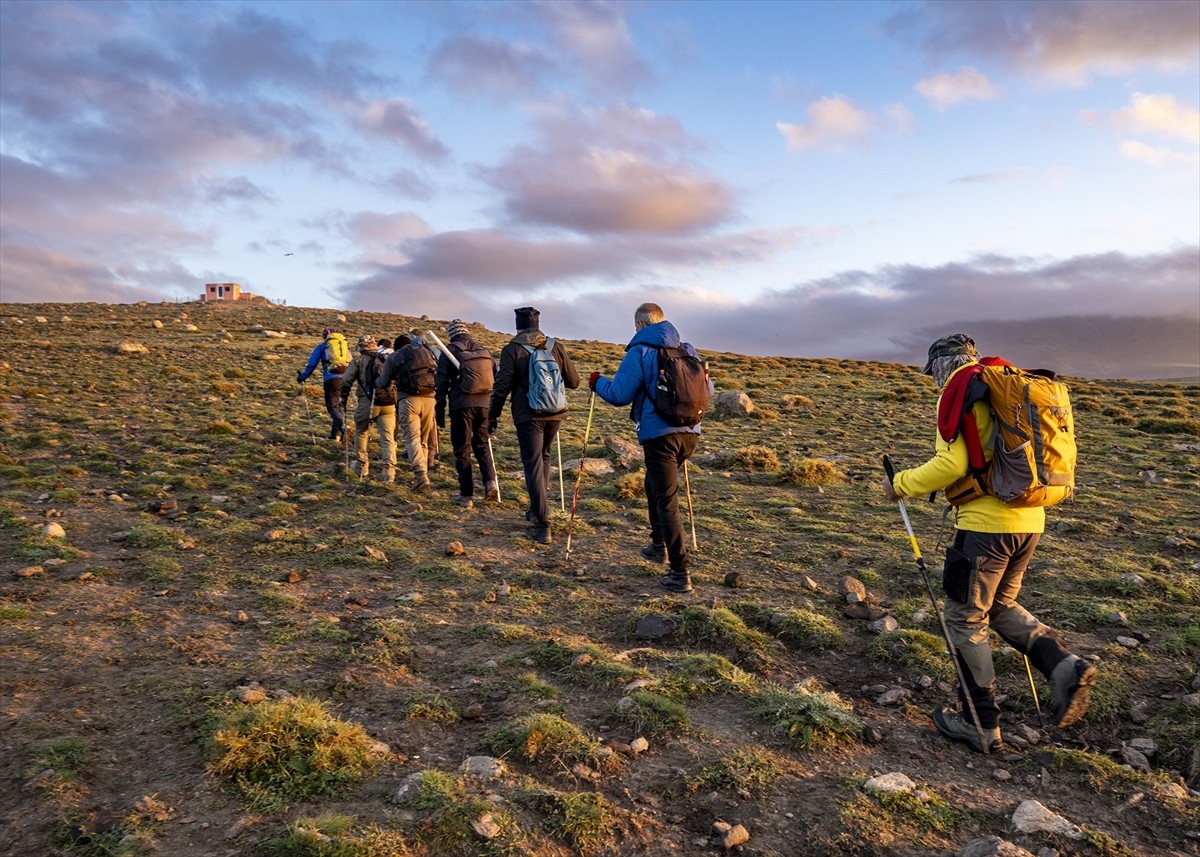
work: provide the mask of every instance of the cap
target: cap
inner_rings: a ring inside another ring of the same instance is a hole
[[[920,374],[932,375],[934,361],[939,358],[956,355],[977,355],[974,340],[965,334],[958,333],[937,339],[929,348],[927,361]]]
[[[376,350],[378,346],[374,337],[368,334],[361,335],[357,342],[357,347],[359,351],[372,351]]]

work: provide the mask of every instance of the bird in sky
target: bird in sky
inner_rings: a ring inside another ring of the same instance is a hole
[[[292,256],[295,254],[290,252],[284,254],[285,258],[287,256]]]

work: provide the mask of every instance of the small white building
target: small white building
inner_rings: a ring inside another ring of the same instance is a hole
[[[205,291],[201,298],[203,302],[218,301],[237,301],[242,295],[240,284],[234,283],[210,283],[206,285]]]

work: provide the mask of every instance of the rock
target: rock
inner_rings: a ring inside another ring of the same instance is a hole
[[[1006,730],[1007,736],[1015,736],[1020,738],[1030,744],[1035,745],[1039,743],[1041,739],[1040,733],[1035,729],[1025,724],[1018,724]]]
[[[885,735],[882,729],[876,726],[868,724],[864,726],[861,732],[861,739],[865,745],[877,745],[882,744],[885,739]]]
[[[471,827],[476,835],[485,840],[490,840],[495,838],[502,833],[500,825],[496,822],[491,814],[484,814],[471,822]]]
[[[1137,750],[1127,745],[1121,747],[1119,751],[1120,756],[1123,762],[1136,770],[1143,771],[1149,771],[1151,768],[1148,760],[1144,754]]]
[[[235,616],[233,621],[237,624],[246,624],[249,620],[249,616],[243,610],[239,610]]]
[[[802,577],[801,584],[802,588],[811,591],[816,591],[820,588],[815,580],[808,576]]]
[[[903,688],[893,688],[879,695],[875,701],[877,705],[886,706],[895,704],[909,697],[909,691]]]
[[[287,337],[287,333],[285,332],[264,329],[262,332],[263,338],[274,338],[281,339]]]
[[[1034,833],[1045,832],[1075,840],[1082,839],[1083,835],[1079,828],[1063,817],[1052,812],[1036,800],[1027,800],[1018,806],[1012,818],[1015,829],[1023,833]]]
[[[713,398],[711,408],[713,413],[728,416],[743,416],[751,414],[758,410],[748,395],[741,391],[722,391]]]
[[[737,824],[732,827],[724,836],[721,841],[722,846],[727,850],[745,843],[750,839],[750,835],[747,829],[741,824]]]
[[[635,463],[644,461],[644,452],[639,444],[621,437],[609,436],[604,439],[604,445],[617,456],[619,466],[629,470]]]
[[[864,603],[845,604],[842,608],[842,613],[849,618],[863,620],[873,620],[881,618],[886,615],[886,611],[881,608]]]
[[[447,543],[444,550],[446,556],[459,556],[465,553],[465,549],[461,541],[456,540]]]
[[[899,629],[899,622],[892,615],[885,615],[882,618],[869,622],[867,626],[868,630],[877,634],[889,632]]]
[[[43,526],[41,533],[43,537],[50,539],[60,539],[66,537],[66,533],[63,527],[59,524],[55,522],[50,522]]]
[[[35,565],[22,568],[16,571],[16,576],[22,578],[27,578],[42,574],[46,571],[42,565]]]
[[[1164,783],[1156,783],[1153,788],[1154,793],[1161,799],[1172,799],[1185,800],[1190,797],[1187,788],[1178,782],[1173,781]]]
[[[144,354],[149,353],[149,349],[140,343],[127,339],[123,339],[118,341],[111,347],[115,354]]]
[[[43,324],[47,323],[46,317],[42,316],[36,316],[34,320],[39,324]]]
[[[934,681],[932,677],[925,675],[921,675],[916,681],[916,686],[920,689],[927,690],[933,687]]]
[[[594,662],[594,658],[590,653],[584,652],[576,656],[573,660],[573,666],[579,667],[591,665]]]
[[[1191,694],[1181,697],[1180,701],[1185,707],[1192,708],[1200,708],[1200,693],[1195,694]]]
[[[393,800],[398,804],[403,805],[416,796],[420,788],[422,777],[421,772],[417,772],[408,775],[401,782],[393,794]]]
[[[1148,701],[1143,700],[1135,703],[1131,706],[1130,713],[1130,718],[1133,723],[1138,724],[1145,724],[1151,718],[1150,705]]]
[[[156,319],[152,323],[152,327],[155,329],[162,329],[163,325],[161,321]]]
[[[1140,588],[1146,585],[1145,579],[1134,573],[1127,573],[1118,576],[1118,581],[1136,587]]]
[[[654,679],[637,679],[626,684],[623,689],[624,694],[628,694],[640,689],[651,686],[657,683]]]
[[[860,600],[865,600],[867,594],[865,586],[860,580],[850,575],[845,575],[839,582],[839,592],[844,595],[854,593],[858,595]]]
[[[622,713],[628,713],[637,707],[637,702],[632,697],[624,696],[616,703],[617,710]]]
[[[391,751],[390,747],[387,743],[380,741],[373,741],[367,751],[369,756],[377,758],[383,758],[391,755]]]
[[[1139,647],[1140,643],[1138,640],[1127,636],[1118,636],[1116,639],[1117,644],[1128,649],[1135,649]]]
[[[849,592],[844,595],[844,598],[847,604],[856,604],[865,602],[864,596],[856,592]]]
[[[591,782],[597,781],[601,778],[597,771],[582,763],[577,763],[571,769],[571,773],[579,779]]]
[[[1012,774],[1006,769],[1001,768],[993,771],[993,777],[997,780],[1002,782],[1011,780]]]
[[[1154,755],[1158,749],[1156,742],[1148,738],[1135,738],[1128,741],[1127,745],[1148,757]]]
[[[634,633],[639,639],[653,641],[662,639],[670,635],[674,629],[674,624],[665,617],[657,615],[651,615],[640,618],[635,626]]]
[[[911,620],[913,624],[919,625],[925,623],[928,619],[928,612],[924,610],[918,610],[912,614]]]
[[[260,686],[256,685],[246,685],[235,688],[235,698],[239,701],[246,704],[256,704],[265,701],[268,697],[266,690]]]
[[[184,324],[183,330],[187,332],[195,332],[199,330],[199,327],[192,323]]]
[[[1008,841],[995,836],[972,840],[957,853],[957,857],[1035,857],[1032,853]]]
[[[613,473],[614,469],[612,463],[604,459],[588,458],[584,460],[583,469],[584,473],[598,475],[604,475]],[[566,471],[578,472],[580,465],[580,459],[571,459],[563,463],[563,469]]]
[[[482,718],[484,711],[482,704],[477,702],[466,704],[462,710],[461,715],[464,719],[471,720]]]
[[[639,754],[648,750],[649,744],[647,739],[641,736],[639,736],[631,741],[629,745],[631,753],[635,755]]]
[[[892,772],[868,779],[863,786],[864,790],[870,793],[885,793],[889,794],[913,792],[917,785],[905,774],[898,772]]]
[[[746,582],[744,576],[740,573],[732,571],[726,574],[724,578],[724,585],[730,588],[742,588],[746,586]]]
[[[1127,614],[1123,611],[1117,611],[1117,612],[1106,614],[1105,620],[1108,624],[1120,626],[1128,626],[1128,621]]]
[[[497,759],[487,756],[471,756],[466,759],[463,766],[463,773],[469,776],[473,776],[485,779],[493,779],[502,776],[505,770],[503,763]]]

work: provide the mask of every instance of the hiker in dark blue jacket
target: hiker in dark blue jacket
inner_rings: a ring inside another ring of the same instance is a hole
[[[297,382],[301,384],[313,373],[318,365],[322,367],[325,405],[331,419],[330,439],[335,439],[340,446],[344,441],[344,412],[341,405],[340,388],[343,375],[350,361],[348,347],[345,343],[344,336],[331,327],[327,327],[322,331],[323,341],[313,349],[306,365],[297,375]],[[345,357],[345,362],[336,366],[330,355],[339,349],[330,348],[330,337],[341,338],[341,351]]]
[[[673,592],[691,592],[689,560],[679,505],[679,469],[696,450],[701,430],[699,423],[691,427],[670,425],[656,411],[654,401],[660,348],[683,348],[689,355],[699,359],[691,343],[683,343],[676,328],[664,318],[662,309],[655,303],[645,303],[638,307],[634,317],[636,333],[626,347],[626,354],[612,380],[593,372],[589,378],[589,387],[606,402],[618,406],[632,403],[631,418],[635,421],[638,441],[642,445],[645,459],[645,486],[651,531],[651,544],[641,549],[642,556],[653,561],[669,560],[669,575],[659,580],[660,585]],[[712,381],[708,380],[708,393],[713,393]]]

